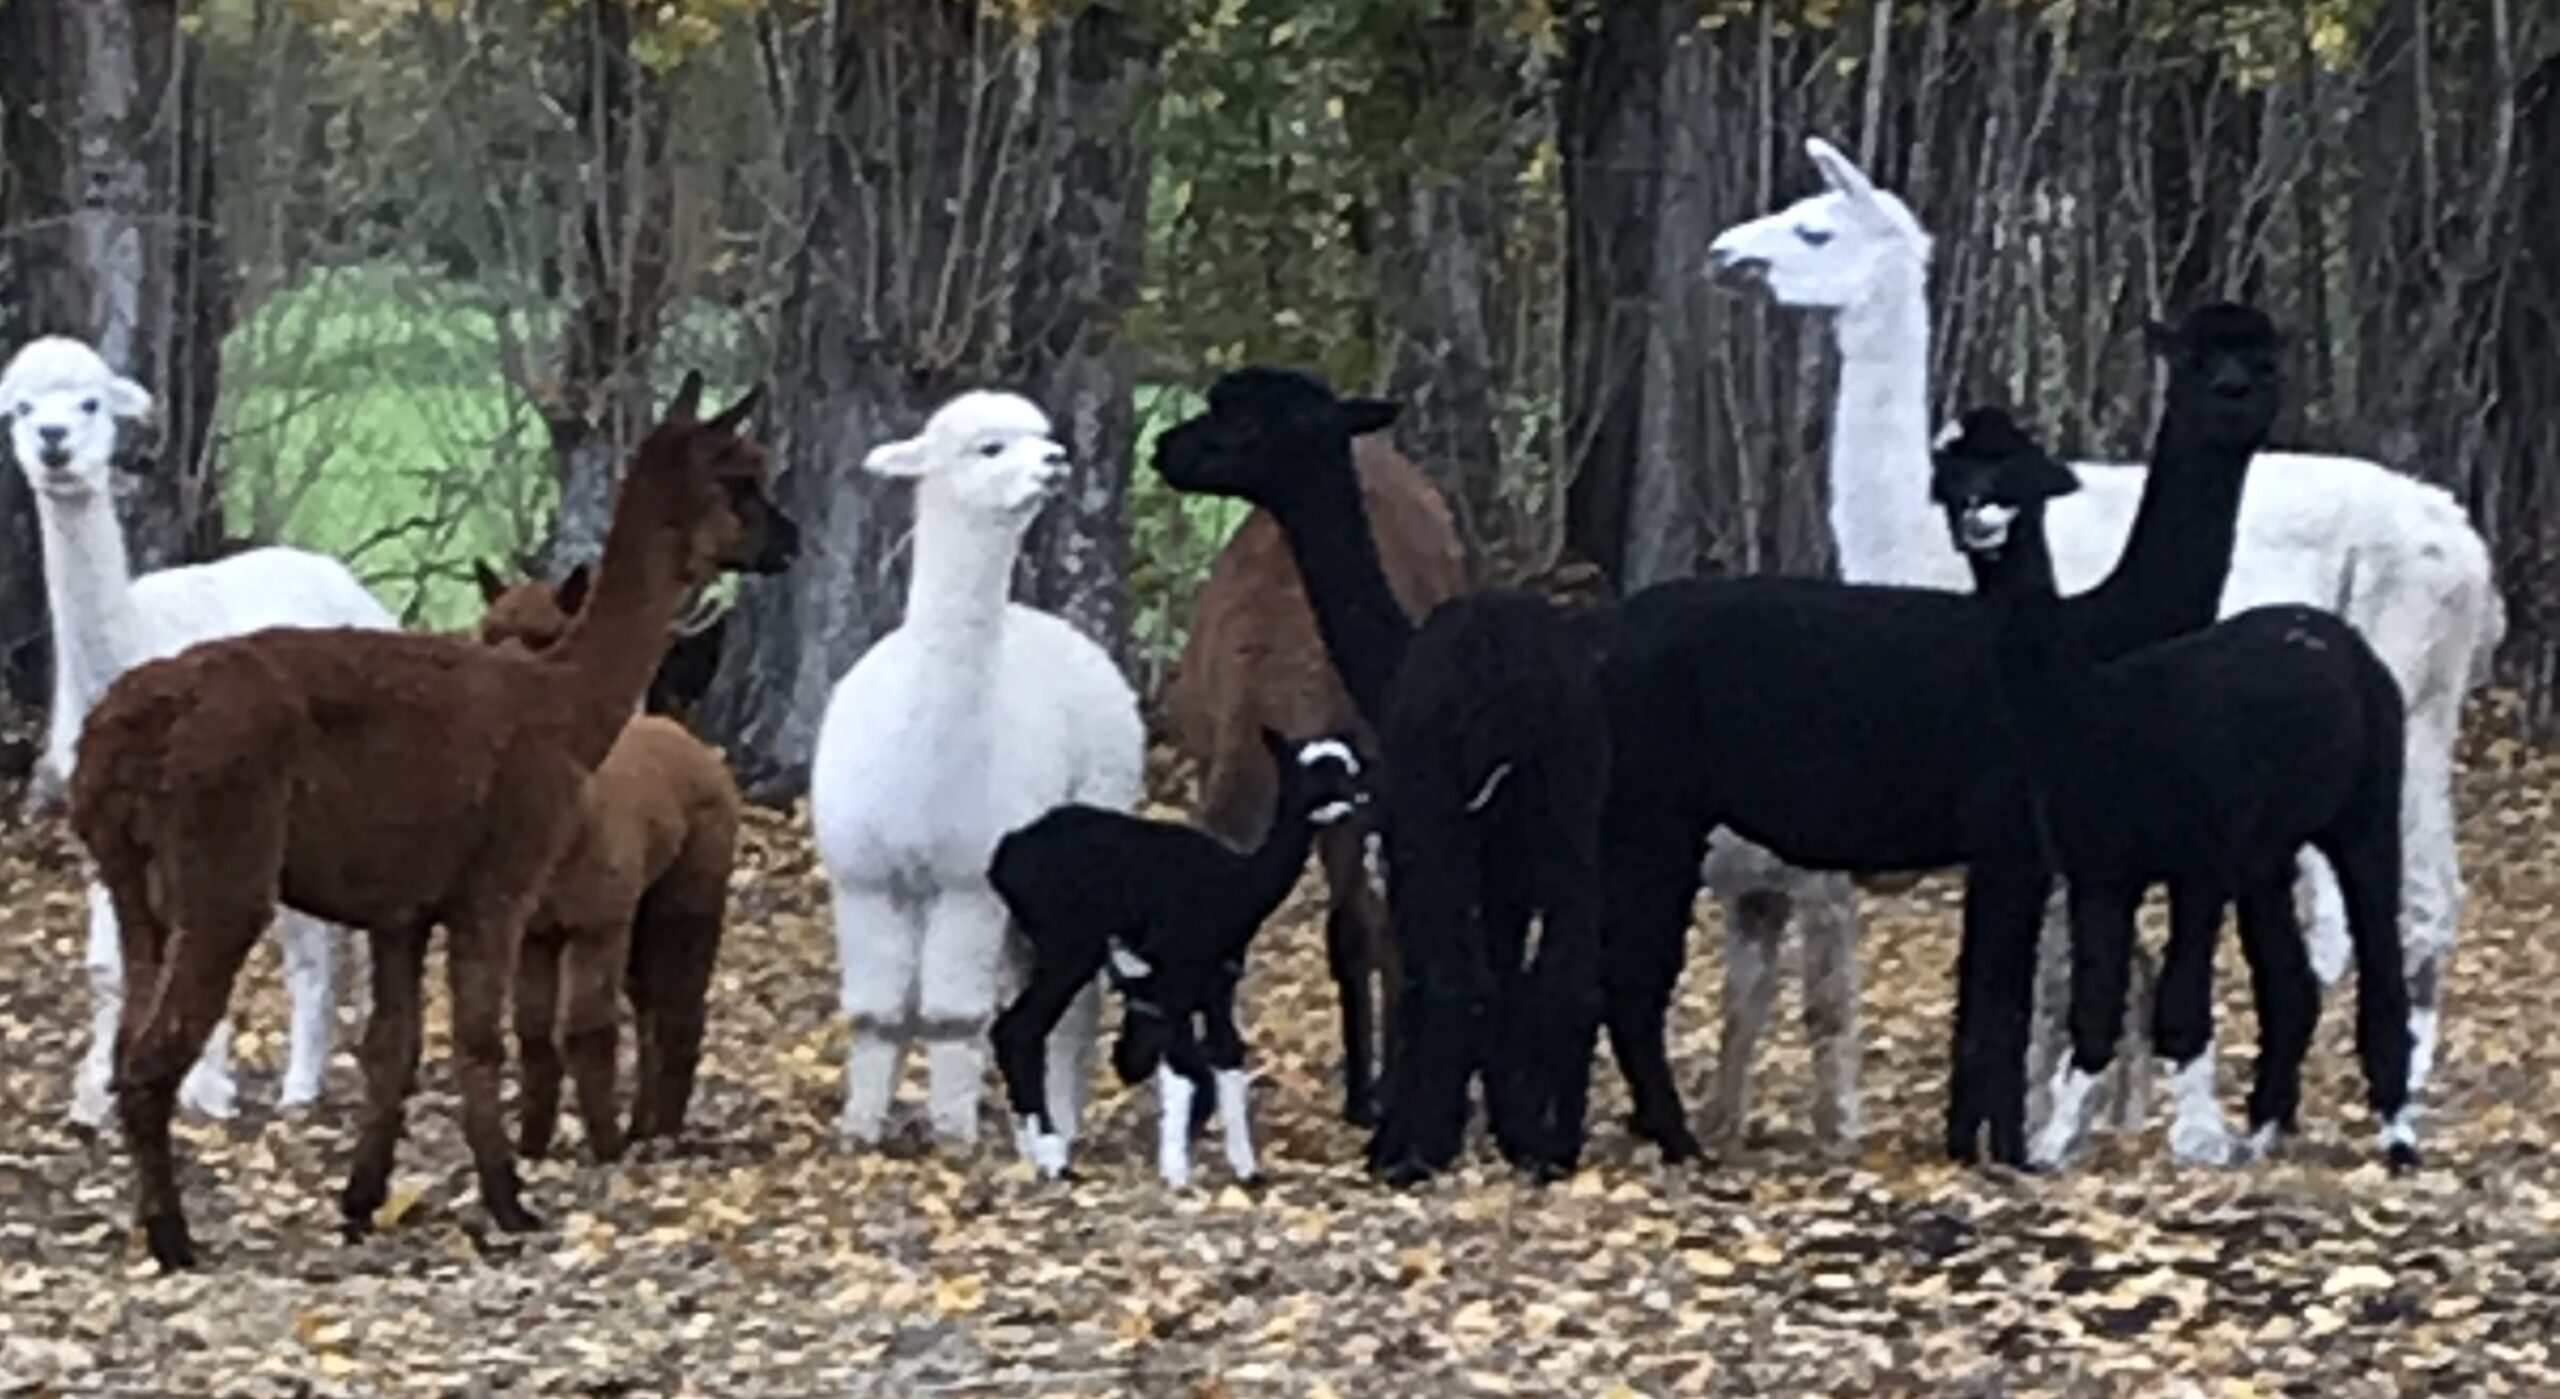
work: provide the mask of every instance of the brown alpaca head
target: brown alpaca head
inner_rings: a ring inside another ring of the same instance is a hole
[[[654,534],[681,540],[676,576],[688,587],[705,583],[720,571],[780,572],[797,556],[798,528],[765,494],[766,452],[742,428],[762,397],[761,385],[709,420],[697,416],[703,380],[698,371],[688,373],[673,403],[637,449],[624,486],[624,507],[642,511],[641,523]]]
[[[480,640],[493,646],[513,645],[536,655],[551,648],[565,635],[587,598],[593,570],[583,563],[575,567],[555,586],[533,578],[511,584],[484,562],[474,562],[477,580],[487,608],[479,627]]]

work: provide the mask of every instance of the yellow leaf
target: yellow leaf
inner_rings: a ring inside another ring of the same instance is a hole
[[[425,1193],[422,1185],[413,1181],[396,1187],[374,1213],[373,1221],[376,1228],[389,1229],[397,1227],[401,1221],[415,1206]]]
[[[944,1315],[957,1315],[975,1312],[984,1304],[985,1294],[982,1280],[972,1274],[938,1280],[934,1293],[934,1304]]]

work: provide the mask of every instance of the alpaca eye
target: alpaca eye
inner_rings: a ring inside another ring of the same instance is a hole
[[[981,446],[980,453],[982,457],[992,459],[1001,455],[1005,449],[1004,444],[997,442],[990,442]]]
[[[1799,237],[1807,246],[1818,247],[1826,245],[1834,237],[1832,229],[1804,225],[1796,230]]]
[[[87,415],[93,416],[100,410],[100,401],[95,398],[84,399],[81,405],[81,411]]]

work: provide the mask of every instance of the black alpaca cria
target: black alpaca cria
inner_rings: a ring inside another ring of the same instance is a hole
[[[1602,677],[1612,755],[1604,843],[1609,862],[1605,960],[1611,1044],[1631,1089],[1634,1128],[1676,1158],[1697,1153],[1664,1051],[1664,1021],[1679,974],[1707,836],[1724,825],[1801,868],[1876,874],[1969,865],[1947,1127],[1949,1153],[1971,1160],[1987,1123],[1996,1160],[2023,1163],[2026,1047],[2036,934],[2052,882],[2035,839],[2019,764],[1992,735],[1993,677],[1979,619],[1961,593],[1762,577],[1667,582],[1635,595],[1620,609]],[[2228,572],[2246,464],[2263,442],[2281,394],[2274,330],[2256,311],[2221,304],[2195,310],[2174,331],[2153,327],[2153,346],[2170,364],[2169,392],[2139,513],[2117,567],[2102,584],[2066,604],[2102,659],[2210,624]]]
[[[2225,904],[2241,902],[2243,947],[2253,974],[2264,1041],[2248,1106],[2253,1148],[2262,1152],[2295,1123],[2302,1061],[2319,1014],[2319,992],[2292,909],[2295,854],[2307,843],[2332,862],[2344,897],[2358,969],[2358,1044],[2385,1151],[2395,1169],[2416,1164],[2416,1139],[2407,1086],[2411,1047],[2398,920],[2404,711],[2396,681],[2360,635],[2338,616],[2293,604],[2245,610],[2207,629],[2099,665],[2074,614],[2059,599],[2043,521],[2045,503],[2079,485],[1999,411],[1977,410],[1937,456],[1932,490],[1976,579],[1977,608],[1987,620],[2001,700],[2035,798],[2038,833],[2069,886],[2072,939],[2071,1061],[2056,1074],[2054,1112],[2030,1159],[2053,1165],[2076,1135],[2091,1091],[2114,1054],[2139,903],[2149,884],[2168,884],[2172,927],[2159,991],[2157,1047],[2177,1068],[2182,1100],[2213,1087],[2190,1076],[2210,1037],[2212,957]]]
[[[1043,1093],[1046,1039],[1078,992],[1106,970],[1124,1002],[1124,1024],[1112,1061],[1124,1084],[1156,1073],[1160,1107],[1159,1171],[1170,1185],[1187,1183],[1194,1108],[1214,1092],[1228,1161],[1240,1179],[1257,1176],[1247,1111],[1243,1045],[1233,1007],[1248,944],[1298,879],[1317,829],[1347,819],[1368,803],[1359,761],[1346,737],[1324,737],[1296,745],[1265,729],[1262,739],[1280,776],[1262,844],[1240,853],[1198,829],[1080,804],[1057,807],[997,843],[988,878],[1034,952],[1025,988],[992,1025],[992,1039],[1026,1156],[1045,1177],[1065,1173],[1068,1142],[1050,1119]]]
[[[1289,540],[1328,652],[1355,702],[1378,731],[1389,912],[1402,972],[1392,1016],[1394,1056],[1369,1153],[1372,1168],[1391,1181],[1414,1181],[1449,1166],[1463,1145],[1469,1080],[1483,1069],[1494,1137],[1508,1159],[1544,1177],[1570,1170],[1580,1154],[1592,1039],[1598,1018],[1599,833],[1608,748],[1592,635],[1531,594],[1493,590],[1444,601],[1417,628],[1388,587],[1353,465],[1351,439],[1389,426],[1394,404],[1337,397],[1321,379],[1291,371],[1251,367],[1224,375],[1210,388],[1208,410],[1160,438],[1154,467],[1175,489],[1245,499],[1269,510]],[[1533,956],[1528,926],[1540,922]]]

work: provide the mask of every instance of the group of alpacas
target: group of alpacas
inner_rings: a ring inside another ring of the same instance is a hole
[[[1829,460],[1841,579],[1678,580],[1578,613],[1515,589],[1472,589],[1444,500],[1385,439],[1397,410],[1286,369],[1231,371],[1155,451],[1167,484],[1257,506],[1214,566],[1168,707],[1204,778],[1199,828],[1138,817],[1143,731],[1134,694],[1099,644],[1009,595],[1024,531],[1073,467],[1038,406],[1007,392],[963,392],[861,467],[915,485],[905,616],[835,686],[813,760],[812,825],[833,893],[848,1044],[840,1135],[860,1146],[887,1136],[904,1048],[924,1044],[931,1134],[973,1144],[991,1046],[1022,1152],[1044,1176],[1065,1174],[1097,1048],[1102,984],[1120,993],[1119,1077],[1156,1080],[1162,1177],[1189,1179],[1189,1138],[1214,1106],[1234,1173],[1256,1176],[1236,999],[1248,944],[1317,848],[1328,875],[1327,948],[1341,1003],[1343,1105],[1385,1179],[1419,1181],[1457,1159],[1477,1079],[1498,1149],[1541,1179],[1575,1169],[1601,1029],[1631,1087],[1633,1129],[1675,1159],[1697,1153],[1663,1035],[1701,878],[1726,902],[1730,984],[1712,1135],[1738,1134],[1784,924],[1803,919],[1824,1138],[1857,1136],[1853,877],[1967,867],[1947,1149],[2050,1166],[2075,1150],[2122,1019],[2143,886],[2165,881],[2174,910],[2152,1041],[2176,1063],[2178,1156],[2245,1160],[2290,1126],[2319,989],[2353,954],[2367,1083],[2393,1164],[2410,1163],[2460,885],[2450,846],[2450,749],[2460,704],[2504,625],[2481,543],[2449,496],[2365,462],[2261,452],[2281,391],[2273,329],[2245,307],[2204,307],[2154,338],[2168,386],[2150,468],[2054,464],[2003,414],[1975,413],[1934,453],[1927,424],[1927,235],[1901,202],[1816,140],[1826,192],[1717,238],[1715,270],[1833,314],[1843,367]],[[95,865],[90,962],[98,1023],[73,1099],[83,1122],[116,1107],[136,1162],[138,1220],[162,1265],[193,1262],[169,1149],[173,1108],[232,1110],[222,1032],[229,987],[255,938],[282,914],[294,1011],[285,1102],[316,1097],[329,1042],[332,920],[369,934],[374,997],[362,1048],[368,1100],[341,1211],[356,1234],[380,1206],[415,1066],[425,937],[447,929],[463,1122],[485,1206],[503,1229],[531,1229],[497,1108],[509,1004],[523,1063],[519,1152],[549,1150],[566,1066],[595,1156],[680,1130],[698,1061],[740,801],[719,755],[671,721],[635,714],[698,591],[720,571],[784,567],[797,533],[763,495],[764,453],[741,430],[756,395],[703,420],[696,375],[634,454],[597,566],[512,589],[486,570],[480,640],[407,636],[340,564],[283,548],[132,578],[112,509],[114,428],[150,399],[76,340],[32,343],[0,375],[0,406],[40,507],[61,664],[39,794],[59,788]],[[2236,903],[2265,1039],[2245,1142],[2226,1131],[2211,1090],[2211,957],[2223,906]],[[2066,890],[2070,1044],[2047,1073],[2028,1067],[2038,944],[2057,879]],[[627,1135],[615,1111],[616,1022],[627,997],[639,1036],[640,1085]],[[2311,886],[2312,945],[2294,916],[2296,859]],[[2028,1079],[2054,1103],[2030,1144]]]

